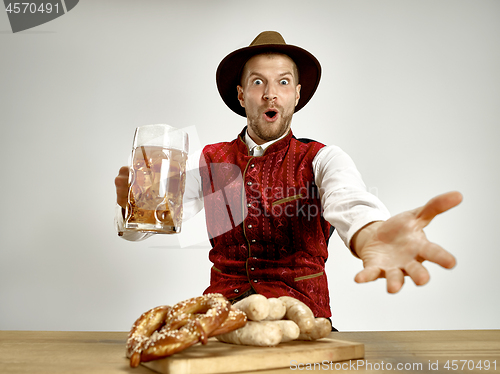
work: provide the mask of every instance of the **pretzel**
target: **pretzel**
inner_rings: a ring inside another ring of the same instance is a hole
[[[245,326],[247,319],[247,315],[243,312],[231,306],[229,314],[226,320],[215,330],[210,334],[210,337],[230,332]]]
[[[133,325],[127,339],[127,357],[130,357],[130,365],[134,367],[138,366],[140,362],[140,354],[144,345],[153,333],[164,325],[166,316],[171,307],[169,306],[160,306],[151,309],[140,316]]]
[[[169,356],[185,349],[199,342],[206,344],[208,338],[216,333],[228,332],[243,326],[246,322],[246,316],[234,310],[230,312],[230,302],[220,294],[208,294],[183,301],[171,307],[165,306],[153,308],[139,317],[132,327],[127,342],[127,355],[130,359],[130,367],[136,367],[142,362],[150,361]]]

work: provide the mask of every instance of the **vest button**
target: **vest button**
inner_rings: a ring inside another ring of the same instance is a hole
[[[253,183],[249,181],[248,183],[247,181],[247,185],[251,186],[252,184]]]
[[[256,269],[253,267],[249,269],[252,271],[254,271]]]
[[[256,242],[256,239],[252,239],[251,242],[254,243]]]
[[[234,291],[235,293],[239,293],[239,289],[235,289]]]
[[[253,164],[250,165],[252,169],[253,168],[256,166]]]
[[[254,279],[253,282],[256,283],[259,281],[256,279]]]
[[[249,203],[248,202],[247,207],[251,207],[252,205],[253,204]]]
[[[250,229],[254,226],[251,225],[246,226]]]

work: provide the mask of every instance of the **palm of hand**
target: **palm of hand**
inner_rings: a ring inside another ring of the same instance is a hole
[[[445,268],[452,268],[455,264],[455,258],[440,246],[428,240],[423,230],[435,216],[457,205],[463,199],[457,191],[435,197],[424,206],[411,211],[401,213],[378,225],[373,233],[365,243],[358,254],[363,261],[364,269],[356,276],[355,281],[360,283],[372,281],[378,278],[387,278],[387,291],[393,293],[398,292],[404,284],[404,276],[408,275],[418,285],[426,284],[429,280],[429,272],[421,263],[426,260],[433,262]]]

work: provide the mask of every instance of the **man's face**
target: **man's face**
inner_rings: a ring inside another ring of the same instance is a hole
[[[295,64],[288,56],[279,54],[264,54],[252,57],[246,64],[243,70],[241,83],[238,87],[238,96],[241,106],[245,108],[249,135],[258,145],[278,138],[289,131],[293,114],[300,97],[300,86],[297,82],[297,77]]]

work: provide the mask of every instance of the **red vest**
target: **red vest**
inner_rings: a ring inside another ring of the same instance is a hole
[[[208,259],[214,264],[211,271],[211,282],[205,293],[220,292],[229,299],[234,299],[251,288],[267,297],[292,296],[306,303],[317,317],[330,317],[329,292],[324,266],[328,256],[327,245],[333,228],[323,219],[319,194],[314,182],[312,162],[316,154],[324,145],[314,141],[297,140],[290,131],[286,137],[269,146],[262,157],[249,156],[249,151],[244,139],[245,129],[235,141],[209,145],[204,148],[200,168],[202,180],[207,227],[212,246]]]

